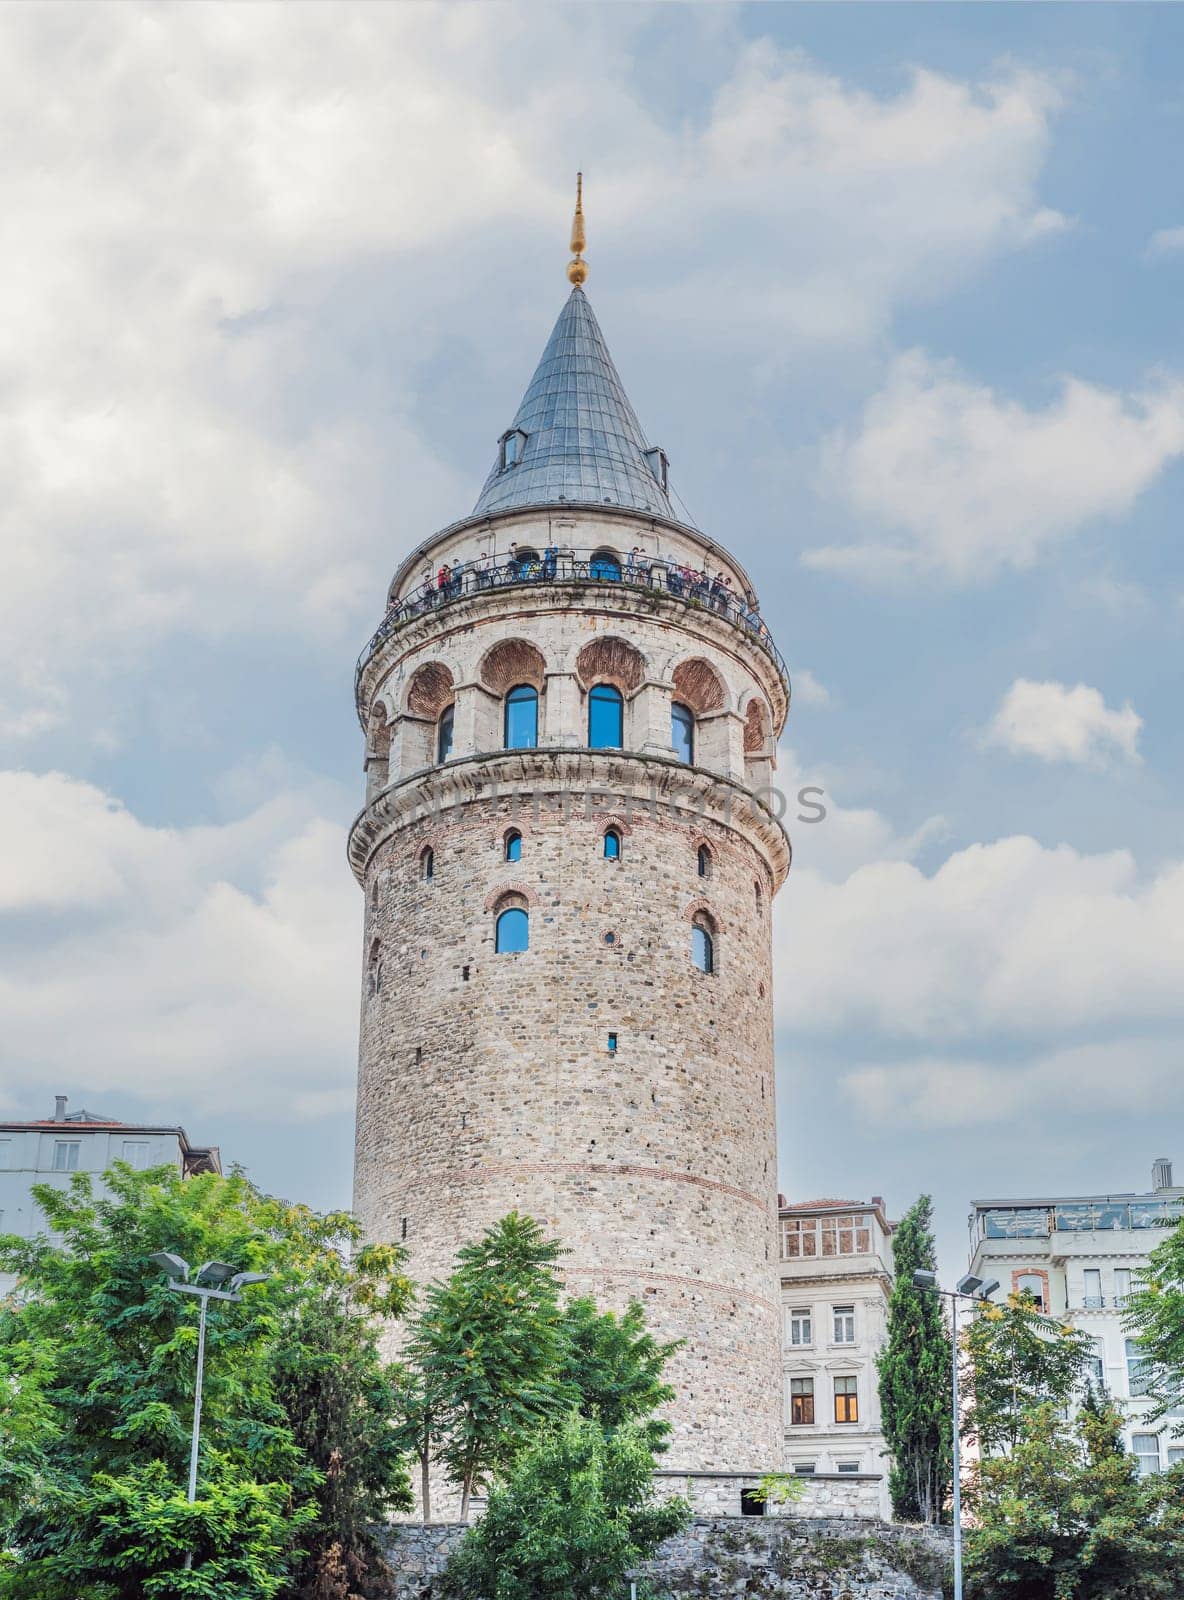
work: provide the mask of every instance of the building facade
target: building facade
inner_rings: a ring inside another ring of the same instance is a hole
[[[182,1126],[130,1124],[87,1111],[68,1112],[66,1095],[58,1095],[53,1117],[38,1121],[0,1123],[0,1232],[32,1239],[47,1229],[45,1219],[32,1193],[34,1184],[47,1184],[64,1190],[75,1172],[86,1172],[97,1178],[119,1159],[137,1170],[172,1164],[184,1177],[203,1172],[222,1172],[219,1148],[192,1146]],[[9,1292],[16,1282],[9,1274],[0,1274],[0,1295]]]
[[[1125,1298],[1137,1283],[1159,1238],[1184,1215],[1184,1187],[1174,1184],[1171,1162],[1163,1158],[1154,1163],[1150,1192],[975,1201],[969,1218],[971,1271],[983,1278],[998,1278],[1004,1293],[1031,1291],[1041,1308],[1092,1336],[1095,1348],[1092,1376],[1121,1405],[1126,1418],[1125,1443],[1146,1473],[1184,1461],[1184,1441],[1170,1438],[1179,1416],[1155,1426],[1146,1418],[1152,1404],[1145,1396],[1145,1377],[1138,1343],[1124,1327]]]
[[[350,834],[349,859],[366,898],[354,1203],[369,1238],[404,1242],[419,1280],[448,1272],[458,1246],[514,1208],[536,1218],[571,1251],[562,1265],[568,1287],[612,1306],[639,1299],[658,1338],[686,1341],[673,1363],[671,1470],[721,1474],[778,1467],[782,1461],[770,911],[790,864],[789,842],[770,802],[775,743],[788,711],[789,681],[742,567],[721,547],[674,513],[664,452],[646,443],[583,290],[579,253],[568,272],[574,285],[472,514],[423,542],[397,569],[386,618],[359,660],[356,703],[366,739],[367,801]]]
[[[893,1279],[892,1225],[886,1217],[881,1198],[869,1201],[821,1200],[779,1207],[783,1389],[787,1465],[794,1473],[875,1478],[878,1515],[890,1517],[886,1446],[881,1428],[876,1357],[886,1342],[888,1300]]]

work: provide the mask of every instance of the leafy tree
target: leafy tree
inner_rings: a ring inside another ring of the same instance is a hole
[[[1136,1462],[1122,1451],[1120,1413],[1091,1391],[1072,1421],[1054,1401],[1043,1402],[1023,1411],[1010,1453],[983,1458],[975,1467],[967,1498],[974,1521],[966,1536],[967,1600],[1178,1600],[1184,1592],[1181,1557],[1184,1546],[1184,1470],[1139,1478]]]
[[[1126,1329],[1137,1337],[1145,1363],[1143,1373],[1148,1389],[1157,1403],[1151,1415],[1155,1421],[1184,1406],[1184,1222],[1180,1222],[1152,1252],[1142,1282],[1128,1298],[1125,1320]]]
[[[449,1565],[447,1581],[453,1595],[479,1600],[585,1600],[622,1593],[626,1574],[689,1521],[689,1508],[682,1500],[655,1501],[653,1491],[654,1458],[643,1427],[631,1421],[607,1431],[596,1421],[573,1412],[547,1430],[522,1453],[505,1482],[493,1485],[484,1518],[465,1538]]]
[[[1087,1334],[1040,1311],[1031,1293],[1011,1294],[1005,1304],[984,1305],[961,1337],[966,1361],[968,1406],[963,1430],[986,1455],[1014,1449],[1023,1436],[1026,1417],[1047,1401],[1065,1410],[1079,1394],[1093,1350],[1093,1341]]]
[[[662,1377],[665,1365],[682,1341],[659,1344],[647,1329],[641,1304],[635,1300],[620,1317],[611,1311],[601,1312],[589,1297],[570,1300],[563,1309],[562,1326],[565,1342],[562,1377],[578,1396],[578,1408],[583,1416],[597,1419],[607,1431],[634,1420],[642,1425],[649,1448],[656,1453],[664,1452],[671,1423],[653,1414],[674,1398],[675,1391]]]
[[[404,1433],[430,1440],[422,1453],[442,1462],[462,1490],[461,1519],[467,1518],[471,1490],[493,1472],[506,1469],[540,1424],[567,1409],[575,1396],[561,1374],[566,1344],[554,1264],[562,1252],[533,1219],[511,1213],[457,1253],[457,1268],[448,1279],[431,1285],[412,1327],[407,1354],[418,1381],[404,1385],[404,1394],[414,1396],[424,1409],[408,1415]]]
[[[387,1400],[370,1346],[369,1318],[408,1292],[389,1254],[347,1266],[339,1247],[357,1232],[348,1215],[321,1216],[259,1194],[243,1176],[182,1178],[170,1167],[139,1173],[117,1163],[97,1196],[88,1175],[76,1174],[65,1191],[42,1184],[33,1191],[56,1240],[0,1239],[0,1267],[20,1273],[25,1293],[0,1310],[0,1398],[5,1444],[0,1480],[0,1543],[11,1551],[0,1591],[23,1600],[117,1600],[144,1595],[268,1600],[279,1594],[315,1594],[304,1581],[318,1554],[337,1539],[356,1551],[356,1530],[377,1503],[396,1504],[407,1482],[398,1463],[382,1446],[380,1417]],[[189,1507],[186,1492],[199,1309],[194,1298],[172,1293],[148,1256],[163,1247],[195,1263],[216,1258],[271,1275],[268,1282],[245,1288],[241,1305],[213,1305],[208,1319],[198,1500]],[[332,1474],[334,1442],[359,1437],[366,1485],[353,1473]]]
[[[952,1348],[939,1297],[914,1287],[914,1270],[936,1270],[936,1249],[932,1226],[931,1197],[922,1195],[904,1217],[894,1233],[895,1278],[889,1301],[887,1341],[877,1360],[883,1429],[892,1459],[888,1480],[894,1515],[902,1521],[937,1522],[952,1486],[952,1453],[950,1403]]]

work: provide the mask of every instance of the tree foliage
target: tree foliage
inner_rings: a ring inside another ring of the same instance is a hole
[[[284,1595],[333,1600],[335,1590],[314,1587],[327,1549],[340,1544],[362,1561],[370,1555],[360,1531],[377,1508],[406,1502],[406,1475],[381,1435],[392,1404],[374,1351],[371,1315],[397,1310],[410,1291],[390,1251],[347,1264],[341,1246],[356,1240],[356,1224],[345,1214],[325,1216],[260,1195],[242,1176],[182,1178],[170,1167],[139,1173],[117,1163],[97,1195],[87,1174],[76,1174],[65,1191],[44,1184],[33,1190],[54,1238],[0,1240],[0,1266],[22,1276],[22,1294],[0,1310],[0,1425],[4,1440],[0,1506],[8,1564],[0,1573],[0,1592],[25,1600],[123,1600],[123,1596],[234,1596],[248,1600]],[[186,1497],[199,1309],[195,1298],[171,1292],[148,1256],[163,1247],[196,1264],[212,1258],[271,1275],[266,1283],[244,1288],[241,1304],[214,1303],[208,1317],[199,1488],[195,1506]],[[359,1454],[338,1472],[335,1451],[349,1441]]]
[[[1139,1478],[1136,1462],[1122,1451],[1120,1413],[1091,1391],[1071,1421],[1053,1400],[1030,1406],[1021,1415],[1009,1453],[982,1458],[974,1470],[967,1499],[973,1522],[966,1536],[967,1600],[1179,1600],[1184,1593],[1184,1468]]]
[[[663,1378],[664,1367],[682,1341],[659,1344],[647,1329],[642,1306],[634,1300],[621,1316],[609,1311],[601,1312],[591,1298],[577,1298],[566,1303],[561,1320],[565,1344],[561,1377],[574,1393],[581,1415],[598,1420],[604,1428],[612,1430],[634,1420],[642,1426],[648,1446],[655,1454],[664,1452],[671,1424],[655,1412],[674,1398],[675,1391]]]
[[[1128,1298],[1125,1321],[1127,1329],[1137,1337],[1144,1362],[1143,1378],[1156,1403],[1151,1415],[1155,1421],[1184,1407],[1184,1221],[1175,1227],[1152,1252],[1142,1281]]]
[[[625,1576],[689,1520],[689,1509],[682,1500],[655,1501],[653,1493],[654,1457],[643,1426],[631,1421],[606,1431],[596,1420],[573,1413],[549,1427],[520,1457],[504,1482],[493,1484],[484,1518],[465,1538],[449,1566],[447,1578],[452,1594],[478,1600],[585,1600],[623,1593]]]
[[[889,1485],[894,1515],[902,1521],[937,1522],[952,1487],[951,1406],[952,1347],[939,1298],[913,1285],[914,1270],[936,1270],[936,1249],[932,1227],[932,1203],[929,1196],[921,1196],[901,1221],[894,1234],[895,1278],[889,1301],[887,1339],[877,1361],[883,1430],[891,1457]]]
[[[961,1341],[966,1371],[967,1408],[962,1432],[976,1442],[981,1453],[988,1455],[1014,1449],[1023,1437],[1027,1417],[1047,1401],[1065,1410],[1079,1395],[1094,1348],[1091,1336],[1040,1311],[1031,1293],[1011,1294],[1004,1304],[985,1305],[964,1330]]]

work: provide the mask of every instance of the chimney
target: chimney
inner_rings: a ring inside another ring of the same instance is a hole
[[[1170,1190],[1173,1186],[1173,1169],[1171,1160],[1167,1158],[1158,1158],[1153,1162],[1152,1175],[1152,1185],[1154,1190],[1159,1191]]]
[[[59,1094],[55,1096],[55,1105],[54,1122],[64,1122],[66,1118],[67,1095]]]
[[[884,1211],[884,1200],[882,1196],[876,1195],[871,1196],[871,1203],[874,1208],[882,1212]]]
[[[778,1209],[786,1209],[788,1206],[788,1202],[786,1196],[779,1192],[777,1196]]]

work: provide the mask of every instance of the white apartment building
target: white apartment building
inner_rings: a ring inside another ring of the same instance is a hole
[[[1144,1396],[1145,1378],[1138,1343],[1123,1326],[1126,1298],[1146,1267],[1149,1255],[1164,1232],[1184,1217],[1184,1187],[1174,1185],[1171,1162],[1163,1158],[1154,1162],[1151,1192],[974,1201],[969,1221],[972,1272],[981,1277],[999,1279],[1004,1292],[1031,1290],[1043,1309],[1088,1333],[1094,1340],[1093,1376],[1121,1406],[1126,1417],[1125,1443],[1146,1473],[1184,1461],[1184,1440],[1170,1437],[1183,1418],[1174,1415],[1156,1427],[1146,1420],[1151,1404]]]
[[[890,1516],[886,1446],[881,1429],[876,1356],[886,1341],[888,1299],[893,1278],[892,1229],[879,1196],[868,1202],[819,1200],[789,1205],[779,1196],[783,1372],[787,1465],[797,1474],[877,1477],[881,1516]]]
[[[68,1186],[71,1174],[80,1171],[101,1175],[118,1159],[139,1170],[167,1164],[176,1166],[183,1176],[222,1171],[219,1148],[192,1146],[182,1126],[129,1124],[87,1111],[67,1112],[67,1096],[58,1095],[53,1118],[29,1122],[0,1122],[0,1232],[31,1239],[46,1230],[45,1219],[32,1194],[33,1185],[45,1183],[62,1189]],[[0,1296],[9,1292],[16,1281],[10,1274],[0,1273]]]

